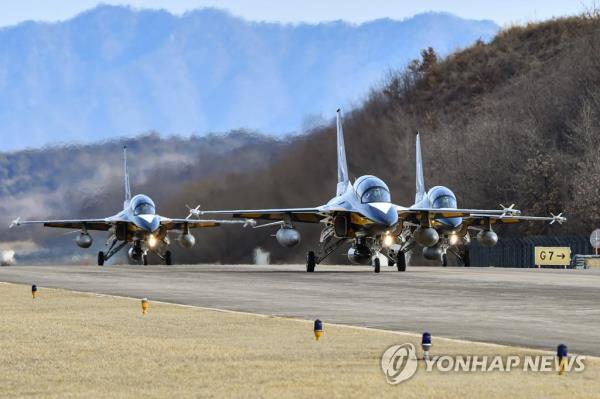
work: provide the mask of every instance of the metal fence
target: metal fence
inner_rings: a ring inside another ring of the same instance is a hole
[[[471,266],[519,267],[535,267],[534,260],[534,247],[539,246],[564,247],[571,247],[572,257],[578,254],[593,254],[593,249],[589,241],[589,237],[583,236],[532,236],[523,238],[501,239],[493,248],[481,246],[475,239],[470,245],[469,250]]]

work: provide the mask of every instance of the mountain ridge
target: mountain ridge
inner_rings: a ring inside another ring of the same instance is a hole
[[[424,47],[432,46],[443,55],[467,45],[479,38],[489,39],[498,27],[490,21],[471,21],[447,14],[425,14],[401,21],[382,19],[355,25],[339,21],[316,24],[291,25],[262,22],[250,22],[216,9],[200,9],[177,16],[162,10],[137,10],[120,6],[98,6],[66,21],[51,23],[26,22],[0,30],[0,134],[4,138],[0,150],[23,148],[22,133],[27,135],[29,148],[56,142],[87,142],[134,135],[153,130],[176,135],[204,134],[242,128],[280,135],[302,130],[303,125],[323,123],[330,110],[357,102],[368,95],[369,88],[382,79],[385,71],[400,68]]]

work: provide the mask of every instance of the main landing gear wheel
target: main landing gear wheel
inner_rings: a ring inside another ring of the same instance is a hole
[[[315,255],[313,251],[309,251],[307,255],[306,271],[310,273],[314,272],[316,261]]]
[[[376,273],[380,273],[380,259],[377,257],[376,256],[373,260],[374,272]]]
[[[142,257],[142,261],[143,265],[147,266],[148,264],[148,256],[147,254],[143,254]]]
[[[397,270],[400,272],[405,272],[406,270],[406,255],[404,252],[400,252],[398,253],[397,262]]]
[[[445,254],[442,254],[442,263],[443,267],[446,267],[448,264],[448,259],[447,254],[443,253]]]
[[[100,251],[98,254],[98,259],[97,261],[99,266],[104,266],[105,256],[104,252]]]
[[[171,251],[166,251],[165,256],[165,264],[168,265],[172,265],[172,258]]]

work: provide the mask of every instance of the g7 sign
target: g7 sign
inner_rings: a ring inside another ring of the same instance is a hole
[[[566,266],[570,264],[571,260],[571,247],[535,247],[535,265],[540,266],[548,265],[561,266]]]

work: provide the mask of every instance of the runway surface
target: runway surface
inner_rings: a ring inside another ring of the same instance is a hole
[[[554,350],[559,343],[567,343],[570,352],[600,356],[600,270],[549,270],[527,269],[409,267],[406,273],[395,272],[393,268],[384,268],[380,274],[375,274],[368,267],[320,266],[314,274],[305,273],[303,265],[280,265],[262,266],[195,265],[191,266],[22,266],[0,267],[0,281],[37,285],[41,289],[51,287],[135,297],[146,296],[153,300],[216,308],[309,319],[319,318],[327,322],[419,333],[428,330],[435,336],[439,336]]]

